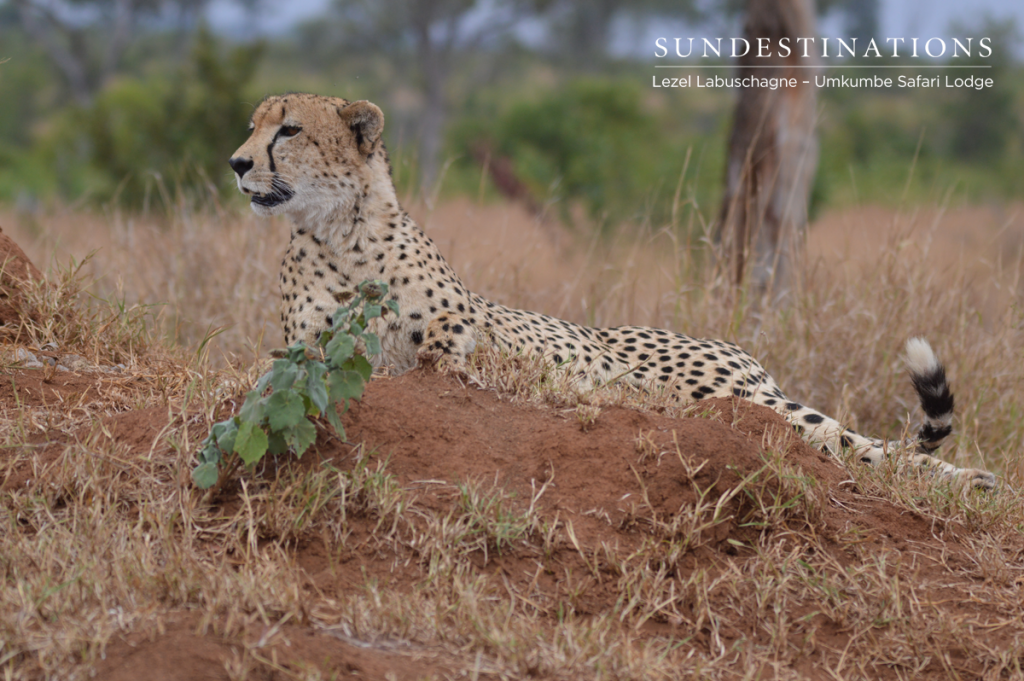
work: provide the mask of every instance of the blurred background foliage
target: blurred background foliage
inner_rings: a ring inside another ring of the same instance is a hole
[[[644,105],[644,92],[634,79],[609,80],[586,76],[570,80],[557,89],[543,90],[534,99],[514,100],[497,116],[467,116],[452,131],[450,144],[465,175],[479,174],[484,155],[507,158],[533,197],[564,197],[581,202],[591,220],[605,226],[626,220],[642,220],[653,207],[663,208],[666,183],[671,194],[686,154],[686,143],[678,134],[667,140],[663,136],[665,129],[655,112]],[[560,202],[557,209],[564,219],[571,220],[568,202]]]
[[[246,122],[251,109],[245,95],[264,49],[261,43],[225,48],[207,29],[200,29],[185,63],[155,77],[126,76],[113,78],[87,106],[70,105],[52,120],[52,127],[41,141],[39,153],[56,173],[54,178],[60,194],[66,198],[88,194],[98,201],[114,201],[131,208],[147,208],[155,197],[165,201],[171,193],[184,189],[218,194],[222,189],[225,161],[237,146],[237,139],[245,134]]]
[[[496,198],[510,190],[487,172],[505,168],[531,203],[571,221],[580,214],[602,225],[669,220],[677,191],[686,204],[713,216],[718,200],[734,93],[710,89],[653,89],[651,55],[609,50],[616,37],[648,35],[652,22],[735,22],[743,4],[608,0],[336,0],[319,16],[288,31],[251,40],[206,29],[207,0],[1,0],[0,9],[0,111],[0,200],[28,209],[54,200],[143,210],[175,199],[237,201],[226,159],[243,140],[251,107],[267,93],[301,89],[377,101],[388,116],[386,135],[401,190],[407,194],[467,194]],[[957,29],[960,33],[994,36],[996,58],[985,60],[996,86],[988,90],[828,89],[819,91],[821,156],[811,210],[862,203],[932,202],[947,195],[969,203],[1020,197],[1024,163],[1024,69],[1010,57],[1020,38],[1011,23],[990,21]],[[837,17],[853,36],[878,32],[878,2],[832,0],[818,3],[820,15]],[[250,0],[242,9],[258,13],[260,0]]]

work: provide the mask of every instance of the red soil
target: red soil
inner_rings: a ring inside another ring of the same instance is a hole
[[[25,302],[21,287],[23,283],[29,280],[38,281],[42,279],[42,275],[17,244],[0,230],[0,326],[16,329],[21,325],[22,315],[33,313],[25,309]]]
[[[915,573],[920,580],[932,573],[945,575],[935,601],[962,600],[964,608],[985,609],[985,603],[968,603],[970,577],[948,571],[971,560],[948,525],[943,527],[883,500],[860,495],[840,467],[796,437],[790,427],[773,411],[741,401],[717,400],[707,404],[718,416],[677,419],[615,407],[605,409],[586,427],[574,412],[512,403],[494,391],[465,386],[455,377],[419,370],[399,377],[372,381],[365,396],[343,418],[350,443],[364,443],[363,451],[323,431],[314,451],[297,464],[283,460],[279,465],[315,466],[326,461],[343,470],[351,469],[360,453],[374,452],[388,461],[387,468],[424,508],[448,508],[457,494],[453,482],[484,481],[513,493],[522,507],[547,483],[538,503],[543,515],[573,526],[578,546],[560,538],[542,573],[537,570],[539,555],[536,547],[516,547],[474,559],[482,573],[503,575],[512,587],[557,597],[567,589],[564,577],[569,568],[586,582],[576,606],[580,615],[608,612],[619,598],[614,579],[591,576],[586,560],[599,564],[598,549],[604,544],[629,551],[650,535],[650,516],[668,519],[696,502],[695,486],[716,499],[765,466],[765,441],[784,448],[788,466],[815,481],[822,504],[817,532],[844,565],[855,557],[837,538],[859,529],[858,552],[904,549],[911,544],[919,562]],[[199,635],[196,613],[169,611],[159,629],[114,636],[97,666],[95,677],[114,681],[144,677],[149,681],[228,678],[225,666],[236,654],[231,640],[211,632]],[[365,645],[319,629],[289,623],[265,654],[282,664],[307,665],[368,678],[446,676],[455,667],[445,654],[384,643]],[[320,537],[299,535],[286,545],[307,575],[310,596],[337,597],[371,577],[399,592],[409,591],[426,576],[416,556],[383,555],[369,539],[374,525],[370,518],[353,521],[354,548],[329,558]],[[44,375],[44,370],[11,370],[0,384],[0,409],[43,408],[57,400],[102,403],[113,379],[100,373]],[[689,555],[678,570],[711,569],[751,557],[758,532],[735,521],[749,511],[749,500],[739,494],[726,505],[734,519],[718,524],[708,542]],[[173,455],[163,436],[169,419],[166,407],[103,416],[107,431],[133,455]],[[66,435],[37,436],[44,445],[31,454],[2,449],[0,456],[25,456],[12,477],[0,481],[0,493],[33,485],[32,472],[59,458]],[[810,614],[823,650],[842,650],[851,634]],[[12,274],[38,273],[15,245],[0,234],[0,254],[14,254]],[[212,502],[229,509],[239,504],[238,484],[224,488]],[[672,622],[652,621],[645,626],[649,634],[683,635]],[[725,632],[730,637],[758,635],[753,621],[748,630]],[[923,671],[943,675],[937,662]],[[698,632],[692,643],[699,646],[706,632]],[[703,465],[691,480],[685,460],[691,469]],[[273,476],[274,463],[258,473]],[[645,495],[651,508],[639,514]],[[640,447],[641,435],[654,446]]]
[[[763,468],[764,439],[787,443],[786,463],[819,482],[824,503],[818,535],[836,538],[859,529],[858,550],[868,553],[912,549],[921,559],[916,578],[944,575],[945,588],[936,590],[936,602],[965,595],[972,579],[950,575],[949,569],[971,564],[955,533],[881,499],[865,497],[847,483],[844,470],[794,436],[789,426],[771,410],[740,401],[710,401],[717,417],[675,419],[621,408],[607,408],[585,430],[574,413],[511,403],[495,392],[462,385],[455,377],[416,370],[400,377],[372,381],[364,398],[343,417],[350,442],[365,443],[364,450],[323,433],[314,452],[295,465],[314,466],[326,461],[343,470],[351,469],[359,453],[376,452],[403,488],[415,491],[416,503],[426,508],[449,508],[457,493],[450,483],[482,480],[514,493],[524,509],[544,482],[551,483],[538,503],[543,514],[572,524],[583,555],[596,562],[602,542],[626,552],[638,546],[651,530],[635,513],[645,492],[658,517],[667,518],[695,502],[694,487],[711,488],[711,500],[731,490],[742,478]],[[144,672],[149,681],[228,678],[224,665],[234,656],[232,640],[212,633],[197,634],[197,614],[169,611],[160,631],[145,630],[113,637],[97,667],[98,679],[134,679]],[[439,653],[379,641],[371,646],[294,624],[282,630],[287,643],[268,646],[281,662],[352,672],[367,678],[441,676],[455,667],[452,660]],[[341,597],[371,576],[388,589],[409,593],[426,575],[414,556],[382,555],[372,538],[374,520],[354,519],[352,550],[329,558],[320,537],[300,535],[289,543],[295,562],[307,573],[309,596]],[[562,539],[539,577],[537,548],[513,548],[474,560],[483,573],[504,575],[513,588],[564,597],[567,569],[586,581],[575,607],[581,616],[609,611],[619,598],[614,579],[594,579],[579,549]],[[726,506],[734,518],[717,526],[709,541],[686,558],[679,575],[750,558],[757,531],[736,525],[746,508],[741,494]],[[167,424],[166,408],[121,413],[104,420],[114,437],[139,456],[171,453],[161,434]],[[817,641],[841,651],[851,633],[814,619]],[[239,487],[230,485],[213,501],[229,512],[239,504]],[[685,636],[673,623],[654,620],[643,628],[650,634]],[[642,463],[636,440],[642,433],[657,447]],[[695,465],[705,464],[691,482],[673,444]],[[838,541],[827,542],[843,565],[855,559]],[[964,602],[958,612],[987,610],[984,604]],[[56,443],[38,454],[43,460],[60,455]],[[733,637],[757,635],[753,621],[748,631],[727,631]],[[8,488],[32,483],[23,477],[3,484]],[[68,382],[78,387],[90,379],[83,374]],[[23,404],[41,403],[26,389]],[[14,374],[17,381],[29,385],[25,371]],[[261,473],[273,476],[273,464]]]

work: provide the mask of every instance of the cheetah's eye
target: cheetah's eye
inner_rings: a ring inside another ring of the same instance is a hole
[[[302,128],[298,126],[282,126],[279,131],[279,135],[282,137],[292,137],[296,135],[301,132]]]

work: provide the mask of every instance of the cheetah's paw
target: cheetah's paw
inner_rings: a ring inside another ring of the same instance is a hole
[[[980,469],[961,469],[957,476],[960,481],[969,482],[972,487],[976,489],[993,490],[996,485],[996,477],[993,473]]]
[[[459,354],[452,352],[453,342],[439,340],[422,346],[417,352],[417,362],[420,367],[434,369],[440,371],[461,374],[467,374],[467,366],[465,358]]]

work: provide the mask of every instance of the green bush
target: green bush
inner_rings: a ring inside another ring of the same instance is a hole
[[[951,80],[971,75],[982,78],[992,78],[993,86],[979,90],[971,89],[953,90],[943,112],[948,125],[953,127],[950,137],[951,156],[958,159],[987,163],[1000,160],[1005,157],[1021,127],[1021,119],[1016,101],[1017,95],[1011,83],[1012,54],[1014,46],[1018,44],[1020,35],[1013,24],[1004,24],[988,19],[979,26],[975,33],[992,37],[992,57],[984,59],[977,54],[962,61],[959,65],[972,66],[989,66],[986,70],[950,70],[943,77]]]
[[[337,410],[346,411],[349,399],[360,399],[373,367],[356,349],[361,342],[367,354],[379,354],[381,350],[378,336],[366,330],[368,321],[388,313],[398,314],[398,305],[394,300],[383,301],[389,287],[382,282],[363,282],[358,288],[358,293],[347,306],[340,306],[332,318],[332,329],[321,334],[317,349],[310,349],[300,342],[288,348],[284,357],[275,361],[270,372],[261,377],[254,390],[248,393],[239,414],[214,425],[199,454],[199,463],[191,475],[197,486],[205,489],[225,480],[238,465],[254,466],[267,452],[277,455],[290,451],[300,458],[316,438],[316,427],[309,419],[324,416],[343,440],[346,436]],[[232,459],[230,467],[222,471],[220,465],[227,459]]]
[[[563,208],[573,201],[582,201],[592,217],[604,221],[628,218],[644,208],[646,195],[661,180],[657,158],[665,154],[664,144],[659,142],[658,121],[643,108],[640,89],[621,82],[582,80],[571,83],[562,90],[548,93],[537,101],[516,104],[498,119],[490,132],[497,152],[512,159],[518,176],[529,185],[534,195],[541,198],[556,197],[563,200]]]
[[[101,202],[117,198],[122,204],[139,208],[156,191],[220,192],[230,187],[230,175],[226,160],[245,136],[245,126],[252,107],[243,93],[255,71],[263,47],[259,45],[223,49],[209,31],[199,30],[189,63],[167,76],[116,79],[100,92],[93,103],[85,109],[73,107],[63,112],[47,144],[62,194],[71,195],[86,192]]]

